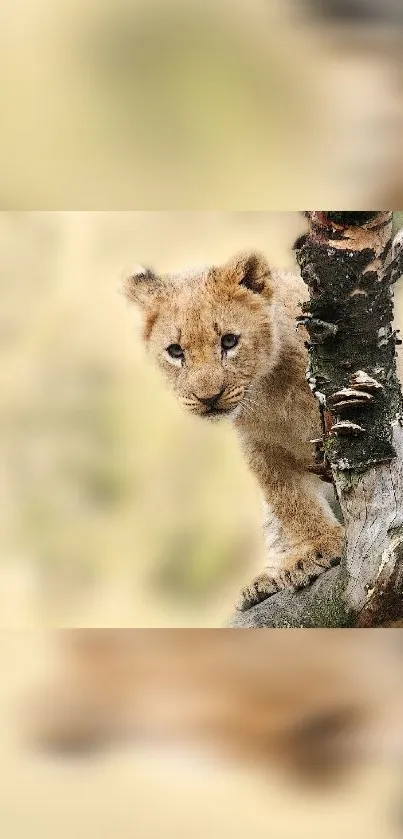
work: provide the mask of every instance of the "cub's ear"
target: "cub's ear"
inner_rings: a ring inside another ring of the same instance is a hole
[[[227,286],[235,285],[242,286],[254,293],[262,295],[266,297],[271,297],[274,290],[274,283],[269,264],[265,256],[258,252],[244,252],[237,255],[219,270],[220,278],[224,281]]]
[[[149,304],[159,293],[162,289],[162,280],[150,269],[139,266],[134,273],[124,280],[123,287],[123,292],[129,301],[134,303],[143,308]]]

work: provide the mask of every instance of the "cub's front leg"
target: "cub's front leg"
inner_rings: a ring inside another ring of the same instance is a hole
[[[239,610],[245,610],[285,588],[302,588],[307,586],[325,570],[338,563],[343,549],[344,529],[335,516],[325,496],[324,486],[320,479],[281,453],[274,451],[271,455],[252,463],[259,478],[267,505],[265,527],[267,558],[265,568],[242,590],[236,605]]]

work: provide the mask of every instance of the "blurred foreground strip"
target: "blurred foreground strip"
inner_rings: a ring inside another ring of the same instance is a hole
[[[21,725],[31,747],[62,754],[83,753],[125,742],[171,744],[264,768],[281,767],[282,773],[304,785],[332,784],[374,761],[403,758],[403,639],[399,630],[356,632],[315,630],[305,634],[298,631],[200,630],[78,630],[61,633],[56,637],[58,673],[51,674],[48,687],[39,691],[26,703]]]

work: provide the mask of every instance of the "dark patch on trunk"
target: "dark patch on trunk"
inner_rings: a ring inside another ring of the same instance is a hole
[[[342,212],[330,212],[326,213],[328,220],[344,227],[355,226],[359,226],[365,224],[374,218],[378,213],[377,211],[367,212]]]

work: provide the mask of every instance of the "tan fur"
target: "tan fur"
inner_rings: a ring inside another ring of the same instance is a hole
[[[345,634],[345,630],[328,631],[318,630],[306,635],[290,631],[210,630],[179,631],[175,630],[79,630],[61,634],[59,655],[61,674],[51,688],[39,693],[24,720],[33,745],[58,751],[84,750],[121,740],[169,742],[199,748],[220,755],[250,760],[264,766],[274,762],[306,781],[324,781],[353,761],[360,761],[373,752],[379,756],[402,748],[401,652],[397,633]]]
[[[342,550],[343,530],[335,518],[323,493],[322,484],[309,471],[313,464],[313,447],[309,441],[321,435],[318,407],[306,382],[307,355],[303,330],[296,330],[295,319],[300,312],[298,304],[306,298],[306,289],[299,274],[271,269],[262,254],[249,253],[236,256],[225,265],[194,269],[179,275],[156,276],[149,270],[140,270],[126,282],[128,298],[141,307],[144,314],[144,338],[149,351],[182,405],[194,414],[216,420],[217,414],[209,414],[203,400],[222,392],[215,408],[233,420],[248,462],[259,482],[267,507],[266,518],[278,523],[282,539],[273,538],[275,527],[266,525],[267,567],[242,593],[237,606],[243,609],[286,586],[304,586],[330,565]],[[221,352],[221,338],[226,332],[239,336],[238,346],[227,354]],[[172,362],[165,349],[172,344],[179,344],[184,352],[184,359]]]

